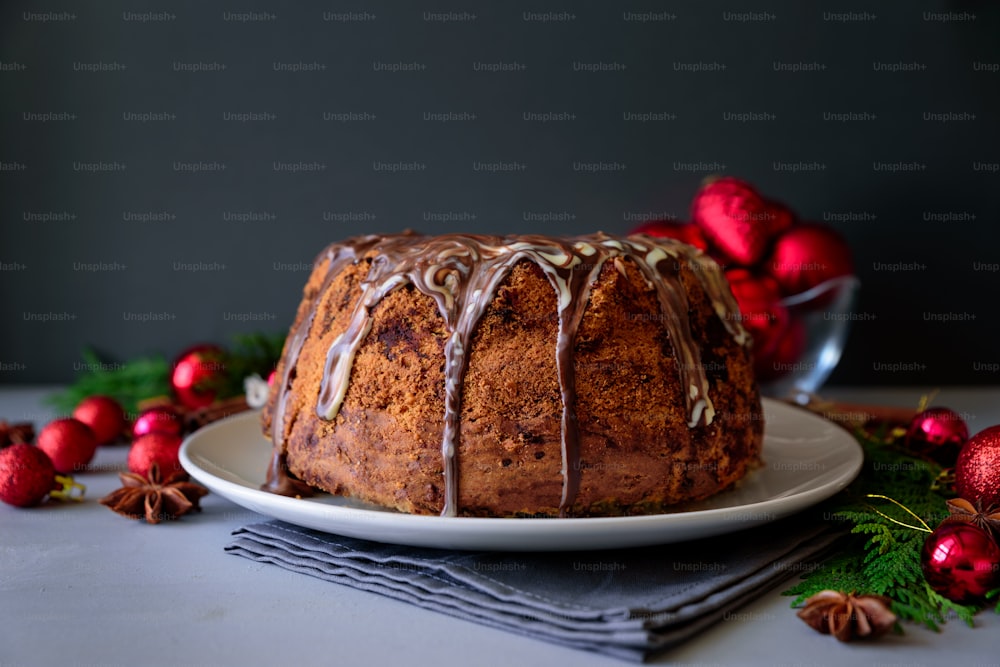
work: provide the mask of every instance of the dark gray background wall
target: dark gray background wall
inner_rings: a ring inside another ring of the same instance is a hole
[[[480,2],[323,3],[298,7],[279,3],[7,2],[0,11],[0,223],[0,383],[68,381],[87,345],[118,361],[154,352],[172,355],[193,342],[227,341],[233,332],[286,330],[314,255],[328,242],[348,235],[393,230],[582,233],[627,231],[646,215],[686,217],[690,197],[706,174],[724,173],[747,178],[809,219],[826,220],[852,243],[863,285],[859,310],[871,316],[855,325],[835,383],[995,383],[1000,377],[998,186],[1000,182],[1000,6],[992,2],[841,2],[824,9],[798,2]],[[880,363],[922,364],[921,370],[886,372]],[[652,121],[625,120],[632,113],[655,113]]]

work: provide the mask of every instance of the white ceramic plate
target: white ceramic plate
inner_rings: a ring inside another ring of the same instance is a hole
[[[622,548],[683,541],[741,530],[793,514],[838,492],[853,480],[862,466],[863,452],[852,436],[840,427],[803,410],[765,399],[764,466],[748,475],[736,488],[668,514],[611,518],[530,519],[448,517],[409,515],[324,494],[306,500],[284,497],[259,490],[271,455],[271,445],[261,434],[258,412],[243,413],[199,429],[184,441],[180,454],[182,465],[197,480],[216,493],[248,509],[304,527],[347,536],[399,544],[455,549],[534,551]]]

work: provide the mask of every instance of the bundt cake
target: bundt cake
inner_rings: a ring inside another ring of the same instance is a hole
[[[303,495],[311,487],[409,513],[469,516],[610,516],[657,513],[674,504],[704,498],[731,486],[759,462],[763,429],[760,397],[752,375],[748,336],[720,267],[697,249],[672,240],[638,236],[615,238],[602,233],[571,238],[450,234],[436,237],[406,234],[362,236],[329,245],[317,258],[280,360],[261,424],[274,449],[264,489],[287,495]]]

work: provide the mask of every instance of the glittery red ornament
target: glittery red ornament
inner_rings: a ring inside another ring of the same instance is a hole
[[[43,428],[37,437],[37,446],[49,456],[56,471],[67,474],[84,470],[95,454],[97,446],[97,439],[89,426],[74,418],[63,418],[52,421]]]
[[[47,496],[50,491],[59,486],[55,479],[56,472],[51,461],[44,451],[32,445],[19,443],[0,450],[0,500],[8,504],[20,507],[30,507],[38,504]]]
[[[748,183],[732,177],[723,177],[704,185],[696,194],[692,202],[691,215],[692,221],[702,228],[708,241],[729,259],[745,266],[751,266],[757,263],[767,251],[772,240],[777,234],[791,225],[793,220],[788,209],[767,201]]]
[[[1000,504],[1000,424],[988,428],[971,437],[961,450],[955,465],[955,487],[959,496],[970,501],[979,501],[984,508]]]
[[[209,405],[215,401],[218,388],[225,378],[224,351],[216,345],[205,344],[190,348],[180,355],[175,362],[171,380],[171,385],[178,400],[182,405],[190,409],[195,409]]]
[[[138,438],[149,433],[163,433],[174,436],[181,436],[183,429],[183,422],[176,410],[168,406],[158,406],[143,411],[136,419],[132,429],[133,437]]]
[[[629,234],[643,234],[658,238],[673,238],[698,248],[704,251],[708,249],[708,243],[700,227],[694,224],[668,220],[654,220],[642,224],[633,229]]]
[[[168,478],[176,472],[183,470],[179,461],[179,450],[182,440],[179,436],[153,432],[137,438],[133,443],[128,455],[127,464],[129,470],[144,477],[148,477],[153,463],[157,464],[163,478]]]
[[[127,425],[123,408],[116,400],[108,396],[94,395],[83,400],[73,411],[73,417],[89,426],[93,432],[99,445],[111,443],[120,438]]]
[[[968,439],[969,435],[967,426],[962,417],[952,410],[944,407],[932,407],[918,414],[911,420],[904,439],[904,446],[915,454],[931,458],[945,467],[953,467],[961,449]]]
[[[1000,549],[992,536],[971,523],[945,522],[932,532],[925,541],[921,557],[922,569],[927,583],[940,594],[956,603],[967,604],[981,601],[987,592],[1000,586]]]
[[[763,268],[776,280],[783,294],[788,295],[799,294],[828,280],[853,273],[853,264],[849,246],[837,232],[828,227],[813,223],[804,223],[792,227],[777,237],[772,250],[763,264]]]

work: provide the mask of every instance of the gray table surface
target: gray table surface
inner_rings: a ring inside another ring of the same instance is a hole
[[[124,468],[127,446],[100,449],[90,471],[77,476],[87,487],[86,502],[18,509],[0,503],[0,667],[19,665],[431,665],[603,665],[629,664],[615,659],[564,648],[412,607],[406,604],[227,555],[223,550],[233,529],[262,518],[213,494],[202,500],[204,512],[155,527],[118,517],[95,501],[119,486],[116,471]],[[978,615],[975,630],[954,619],[939,634],[908,624],[904,636],[891,636],[876,643],[842,645],[807,628],[793,613],[777,588],[691,641],[661,657],[657,662],[686,665],[1000,665],[997,638],[1000,619],[990,611]],[[934,402],[963,412],[973,432],[1000,422],[1000,388],[980,389],[944,388]],[[40,401],[52,388],[0,387],[0,419],[34,421],[39,427],[54,416]],[[835,389],[825,395],[852,401],[914,406],[926,387],[907,389]]]

